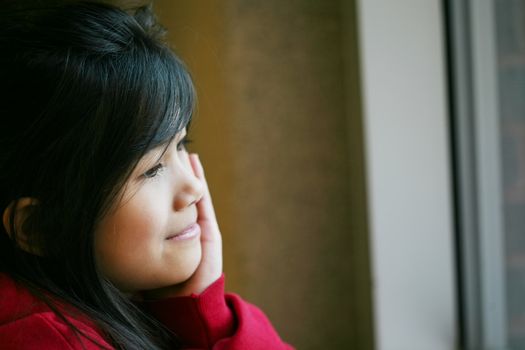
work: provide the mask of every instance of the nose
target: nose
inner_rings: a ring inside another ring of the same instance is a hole
[[[177,185],[175,191],[173,206],[175,211],[181,211],[197,202],[202,198],[204,191],[204,187],[200,179],[195,176],[192,170],[191,165],[188,167],[181,167],[181,171],[178,172],[176,181]]]

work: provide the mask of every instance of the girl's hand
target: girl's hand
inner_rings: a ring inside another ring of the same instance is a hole
[[[201,261],[197,269],[190,279],[180,285],[179,295],[189,295],[193,293],[198,294],[202,292],[222,275],[222,240],[209,190],[205,177],[203,167],[197,154],[189,154],[190,160],[195,175],[203,182],[204,190],[203,196],[197,204],[198,217],[196,222],[200,225],[201,231],[201,242],[202,254]]]

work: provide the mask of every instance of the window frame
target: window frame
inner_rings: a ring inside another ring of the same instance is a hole
[[[458,252],[461,325],[461,343],[463,349],[505,349],[507,345],[507,330],[504,252],[504,232],[500,151],[500,137],[496,40],[495,35],[494,0],[456,1],[447,0],[447,9],[449,48],[449,58],[454,159],[454,173],[456,192],[456,216]]]
[[[448,102],[447,95],[444,14],[441,1],[401,0],[397,1],[361,0],[357,2],[360,52],[366,168],[373,291],[375,342],[377,350],[450,350],[457,346],[457,316],[454,250],[453,197],[452,193]]]

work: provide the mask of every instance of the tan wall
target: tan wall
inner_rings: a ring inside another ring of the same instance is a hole
[[[195,150],[202,155],[224,239],[225,272],[227,276],[227,289],[238,293],[264,310],[283,338],[301,349],[351,349],[364,350],[373,348],[364,173],[354,10],[353,2],[329,0],[258,1],[234,0],[222,1],[156,0],[156,10],[170,32],[170,40],[193,74],[199,95],[199,113],[194,125]]]

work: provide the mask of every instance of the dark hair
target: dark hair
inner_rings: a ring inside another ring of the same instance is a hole
[[[0,269],[28,287],[32,292],[45,301],[67,322],[66,318],[46,295],[50,294],[72,304],[95,321],[115,348],[149,349],[166,348],[176,338],[143,313],[102,276],[97,268],[94,256],[94,231],[97,223],[117,200],[123,185],[140,158],[151,149],[169,143],[177,133],[189,124],[194,106],[194,89],[189,74],[181,62],[162,41],[162,32],[149,8],[139,8],[133,16],[112,6],[87,2],[59,6],[0,11],[0,118],[0,208],[4,209],[22,197],[37,199],[22,226],[32,246],[38,247],[39,255],[26,253],[20,245],[13,210],[10,234],[0,231]]]

